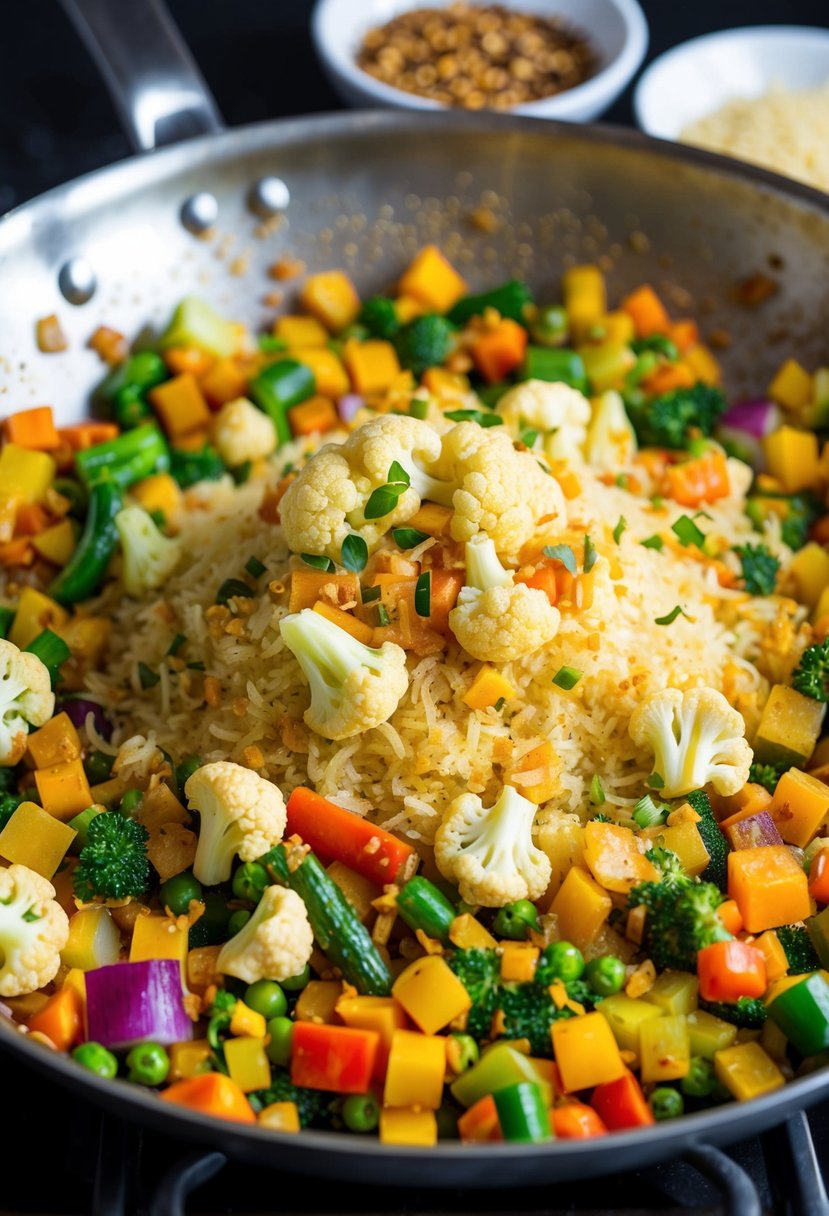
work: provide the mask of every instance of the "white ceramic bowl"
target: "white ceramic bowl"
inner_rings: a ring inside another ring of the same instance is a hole
[[[600,58],[600,71],[583,84],[552,97],[512,108],[509,112],[572,121],[586,121],[597,117],[617,98],[639,68],[648,46],[647,22],[637,0],[497,0],[501,4],[522,12],[559,15],[588,35]],[[433,110],[445,108],[440,103],[386,85],[360,69],[354,60],[365,33],[411,8],[447,7],[447,0],[318,0],[312,19],[312,33],[317,53],[331,83],[346,103],[357,107],[376,106]]]
[[[759,26],[713,33],[688,41],[658,57],[642,75],[634,94],[634,109],[639,126],[650,135],[675,141],[686,126],[736,98],[754,98],[762,95],[776,84],[794,90],[813,88],[829,82],[829,30],[802,26]]]

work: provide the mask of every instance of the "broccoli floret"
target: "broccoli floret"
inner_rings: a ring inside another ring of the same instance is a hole
[[[727,858],[730,848],[713,814],[708,796],[704,791],[698,790],[690,793],[687,797],[688,802],[701,818],[696,825],[711,860],[700,876],[704,882],[714,883],[723,891],[727,889],[728,880],[727,869]]]
[[[764,596],[773,594],[776,586],[776,579],[780,566],[779,560],[770,552],[765,544],[760,543],[755,545],[734,546],[733,550],[740,558],[745,589],[752,595]]]
[[[76,896],[86,902],[97,896],[106,899],[120,899],[143,894],[149,885],[150,869],[146,846],[149,835],[145,827],[136,820],[127,819],[116,811],[96,815],[88,826],[88,842],[81,852],[79,863],[74,875],[74,888]]]
[[[792,686],[799,692],[820,702],[829,702],[829,637],[822,642],[808,647],[802,653],[799,663],[792,676]]]
[[[467,1018],[467,1032],[477,1039],[485,1038],[490,1031],[492,1017],[498,1005],[498,990],[500,979],[500,958],[494,950],[480,949],[462,949],[455,952],[449,962],[451,968],[464,985],[472,1001],[472,1005]]]
[[[403,366],[410,369],[418,379],[428,368],[441,365],[451,350],[454,330],[452,325],[445,317],[434,314],[428,314],[415,319],[398,334],[396,344],[398,355]]]
[[[820,500],[813,494],[808,492],[791,496],[772,494],[749,498],[746,505],[746,513],[755,527],[761,531],[772,513],[781,520],[781,540],[794,551],[802,548],[808,538],[809,529],[816,518],[823,513],[824,508]]]
[[[291,1081],[288,1073],[273,1070],[270,1087],[254,1092],[248,1095],[254,1110],[258,1111],[276,1102],[294,1102],[298,1110],[300,1125],[305,1128],[310,1125],[321,1126],[329,1126],[330,1108],[334,1097],[331,1093],[295,1086]]]
[[[773,764],[764,764],[757,762],[752,762],[749,773],[749,781],[760,785],[769,792],[773,794],[781,775],[789,766],[788,762]]]
[[[386,340],[392,340],[400,329],[400,324],[393,299],[386,297],[376,296],[365,300],[357,322],[367,329],[371,337]]]
[[[0,830],[3,829],[17,808],[25,799],[23,795],[19,795],[8,792],[0,792]]]
[[[717,388],[699,382],[692,387],[678,389],[645,402],[632,394],[625,401],[627,412],[641,445],[651,445],[675,449],[685,448],[696,433],[710,436],[719,417],[726,409],[727,403],[723,393]]]
[[[647,851],[646,857],[661,873],[661,884],[669,888],[686,888],[693,885],[693,881],[687,874],[677,854],[663,847],[655,846]]]
[[[711,882],[698,883],[689,879],[687,884],[659,882],[648,882],[633,888],[628,899],[628,907],[633,908],[643,904],[647,910],[644,935],[645,949],[659,970],[670,969],[696,972],[697,951],[713,943],[732,939],[732,935],[726,930],[716,911],[724,898],[720,890]]]
[[[482,294],[465,296],[455,304],[448,315],[454,325],[463,326],[474,316],[482,315],[487,309],[495,309],[501,316],[524,324],[527,307],[533,303],[532,291],[524,281],[512,279]]]
[[[227,470],[216,449],[207,443],[202,449],[192,451],[174,448],[170,449],[170,473],[181,488],[186,489],[204,480],[217,480],[224,476]]]
[[[778,927],[775,931],[786,956],[789,965],[788,970],[789,975],[807,974],[819,969],[821,964],[804,925],[793,924]]]
[[[736,1003],[700,1001],[699,1006],[701,1010],[741,1028],[752,1029],[761,1028],[766,1019],[767,1013],[763,1000],[758,998],[741,997]]]

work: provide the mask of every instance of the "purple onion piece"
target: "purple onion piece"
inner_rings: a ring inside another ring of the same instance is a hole
[[[337,409],[340,417],[343,422],[348,422],[352,421],[360,409],[364,407],[366,403],[364,398],[357,394],[345,394],[338,399],[337,404]]]
[[[716,438],[727,447],[731,454],[751,465],[756,472],[764,472],[768,470],[762,441],[746,431],[731,427],[719,425],[716,431]]]
[[[68,697],[59,699],[57,708],[66,713],[77,729],[85,726],[87,716],[91,711],[93,715],[95,728],[102,738],[109,742],[113,732],[113,725],[109,720],[100,705],[90,700],[80,697]]]
[[[166,1046],[175,1042],[191,1040],[194,1026],[183,1006],[183,993],[180,962],[173,959],[155,959],[146,961],[117,963],[86,972],[87,1014],[87,1037],[112,1050],[124,1050],[142,1042],[152,1041]]]
[[[736,403],[730,407],[720,419],[720,425],[725,428],[738,430],[761,439],[780,426],[782,416],[779,407],[767,398]]]

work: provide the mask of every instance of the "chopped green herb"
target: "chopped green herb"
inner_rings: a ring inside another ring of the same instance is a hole
[[[431,615],[431,571],[426,571],[419,576],[416,584],[414,600],[417,614],[422,617],[427,618]]]
[[[254,590],[246,583],[239,579],[229,578],[222,583],[217,592],[216,599],[217,604],[227,605],[228,601],[232,598],[253,598],[255,594]]]
[[[236,485],[243,485],[249,480],[253,467],[253,462],[248,460],[230,471]]]
[[[167,656],[175,656],[187,640],[186,636],[180,633],[175,635],[166,652]]]
[[[142,689],[147,690],[157,685],[160,681],[160,675],[149,667],[143,662],[139,661],[137,667],[139,681]]]
[[[7,606],[0,606],[0,638],[6,638],[16,615],[15,610]]]
[[[654,802],[649,793],[642,798],[633,807],[632,818],[641,829],[664,824],[667,819],[670,808],[663,804]]]
[[[195,661],[187,663],[187,668],[190,670],[198,671],[202,672],[205,671],[205,665],[203,661]]]
[[[602,806],[606,801],[606,796],[602,782],[598,774],[594,774],[591,782],[590,791],[590,798],[594,806]]]
[[[429,538],[428,534],[420,531],[414,528],[408,528],[404,527],[391,530],[393,538],[398,547],[405,550],[412,549],[419,545]]]
[[[546,557],[559,562],[574,576],[577,571],[577,564],[575,554],[571,546],[564,544],[550,545],[544,547],[543,552]]]
[[[282,468],[280,476],[284,478],[294,471],[295,466],[293,462],[287,462]]]
[[[159,508],[155,508],[148,513],[159,531],[163,531],[166,526],[166,515],[164,511]]]
[[[705,535],[689,516],[683,514],[671,525],[671,529],[685,548],[691,544],[702,547],[705,541]]]
[[[583,568],[585,573],[589,573],[595,564],[598,557],[597,551],[590,537],[586,535],[584,538],[584,551]]]
[[[663,507],[665,502],[664,497],[659,495],[655,495],[651,497],[650,502],[654,509],[659,509]]]
[[[665,781],[661,774],[657,772],[652,772],[647,781],[648,786],[653,789],[664,789]]]
[[[534,447],[539,434],[538,430],[528,429],[521,434],[518,441],[522,443],[528,448]]]
[[[654,535],[640,542],[642,546],[657,551],[661,551],[664,547],[664,542],[661,537],[657,535]]]
[[[47,628],[43,630],[25,647],[25,651],[34,655],[44,664],[53,676],[60,665],[71,657],[71,650],[64,640],[53,631]]]
[[[381,598],[381,588],[378,586],[372,587],[362,588],[361,593],[362,603],[365,604],[373,602]]]
[[[664,617],[654,618],[654,623],[663,626],[671,625],[677,618],[679,616],[683,614],[683,610],[681,606],[677,605]]]
[[[553,678],[553,683],[558,687],[564,690],[570,690],[575,687],[582,677],[583,673],[573,667],[563,666],[558,671]]]
[[[390,513],[395,507],[398,500],[408,487],[407,483],[400,481],[378,487],[370,494],[364,509],[364,515],[366,519],[379,519]]]
[[[612,534],[614,540],[617,545],[619,544],[622,536],[627,527],[627,522],[624,516],[620,516]]]
[[[733,550],[740,559],[745,588],[750,594],[760,596],[773,594],[776,586],[776,579],[780,564],[777,558],[770,552],[765,544],[734,546]]]
[[[387,477],[388,484],[401,484],[408,487],[411,481],[410,476],[403,466],[396,460],[391,463]]]
[[[303,553],[299,556],[301,556],[302,561],[314,568],[327,572],[333,572],[335,569],[335,564],[331,559],[323,555],[318,555]]]
[[[390,625],[390,618],[386,608],[381,602],[378,606],[378,617],[379,625],[383,627]]]
[[[413,397],[410,403],[409,410],[409,415],[423,421],[428,417],[429,401],[421,398]]]
[[[245,565],[246,572],[252,577],[257,579],[266,572],[266,567],[256,556],[251,556]]]
[[[275,353],[283,351],[287,348],[287,344],[285,340],[272,334],[260,334],[257,338],[257,343],[260,350],[264,353]]]
[[[496,414],[490,412],[472,409],[460,409],[445,412],[445,417],[452,421],[459,422],[467,420],[476,422],[482,427],[491,427],[499,425],[503,425],[503,418]]]
[[[502,696],[496,702],[493,708],[496,713],[501,713],[506,703],[506,698]]]
[[[348,534],[343,541],[341,551],[341,563],[347,570],[357,573],[361,572],[365,567],[368,559],[368,548],[364,539],[356,534]]]

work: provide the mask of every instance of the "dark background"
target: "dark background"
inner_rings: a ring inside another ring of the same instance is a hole
[[[51,186],[128,154],[106,91],[57,0],[0,0],[4,28],[0,40],[0,213]],[[341,108],[318,68],[307,30],[312,0],[169,0],[169,5],[230,126],[281,116]],[[651,28],[650,59],[676,43],[699,34],[731,26],[768,23],[829,25],[828,0],[794,0],[772,3],[755,0],[642,0]],[[612,121],[631,122],[630,89],[607,116]],[[116,5],[137,3],[141,0],[111,0]]]

